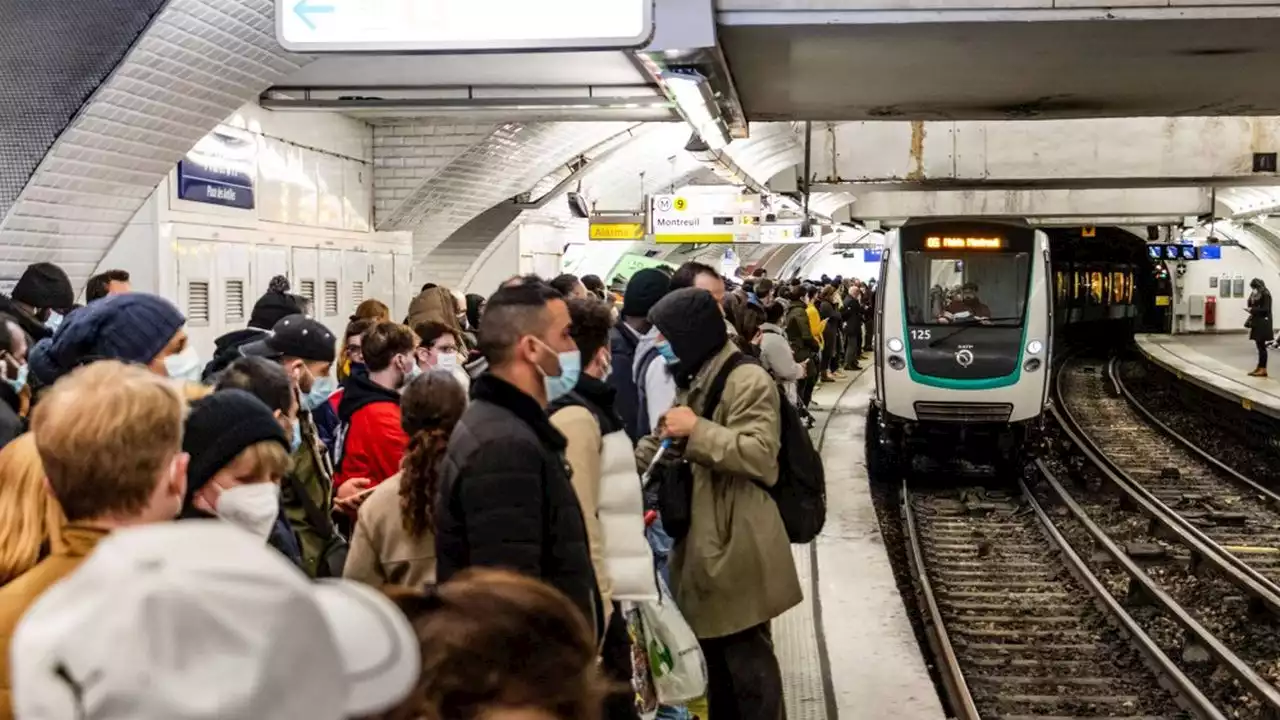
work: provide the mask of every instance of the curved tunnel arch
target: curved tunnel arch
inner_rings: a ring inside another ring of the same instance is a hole
[[[85,281],[165,175],[204,136],[238,108],[313,59],[284,51],[275,40],[274,0],[169,0],[82,106],[43,156],[0,221],[0,280],[16,278],[28,263],[43,260],[61,264],[77,287]]]

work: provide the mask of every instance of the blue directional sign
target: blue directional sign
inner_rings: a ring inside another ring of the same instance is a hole
[[[297,52],[443,52],[637,48],[646,45],[653,35],[652,0],[276,0],[277,38],[284,48]]]

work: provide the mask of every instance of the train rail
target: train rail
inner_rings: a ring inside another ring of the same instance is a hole
[[[1280,496],[1230,469],[1134,405],[1136,401],[1119,380],[1113,360],[1102,365],[1071,361],[1063,364],[1056,383],[1057,405],[1053,412],[1066,433],[1101,471],[1144,512],[1164,527],[1169,537],[1187,546],[1194,563],[1207,563],[1245,591],[1280,617],[1280,513]]]
[[[1275,495],[1214,459],[1144,409],[1119,380],[1113,362],[1070,359],[1059,368],[1053,414],[1066,437],[1118,493],[1102,494],[1080,491],[1090,499],[1079,502],[1038,463],[1047,483],[1080,521],[1092,525],[1088,512],[1108,519],[1116,536],[1146,535],[1171,552],[1153,571],[1162,582],[1129,572],[1132,579],[1141,581],[1144,596],[1155,599],[1167,614],[1251,695],[1266,717],[1280,717],[1280,692],[1274,683],[1276,643],[1267,618],[1255,623],[1244,610],[1223,613],[1223,605],[1243,593],[1253,612],[1276,611],[1280,565],[1272,561],[1280,536],[1280,522]],[[1101,527],[1089,531],[1106,544],[1113,561],[1132,566],[1127,549],[1118,548]],[[1199,576],[1204,569],[1210,571],[1200,586],[1213,592],[1191,593],[1179,587],[1178,577]],[[1146,531],[1122,518],[1136,519],[1138,512],[1150,519]],[[1167,589],[1187,606],[1181,607]],[[1273,676],[1269,682],[1259,671]]]
[[[966,720],[982,718],[1121,718],[1224,717],[1112,596],[1068,542],[1024,485],[1020,495],[993,495],[977,490],[917,493],[905,482],[902,489],[902,508],[917,593],[953,716]]]

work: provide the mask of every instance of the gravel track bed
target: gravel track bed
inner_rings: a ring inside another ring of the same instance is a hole
[[[1213,541],[1223,546],[1266,578],[1280,583],[1280,512],[1231,478],[1154,427],[1123,397],[1112,397],[1107,393],[1106,363],[1084,361],[1067,368],[1060,376],[1065,398],[1072,415],[1081,428],[1107,457],[1177,514],[1186,519]]]
[[[1143,718],[1184,717],[1137,652],[1096,606],[1092,595],[1074,579],[1027,504],[1019,498],[976,490],[946,490],[911,496],[928,575],[962,671],[983,718],[1009,718],[1033,716]]]

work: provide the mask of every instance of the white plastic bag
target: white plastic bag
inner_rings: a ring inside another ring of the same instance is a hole
[[[667,587],[659,578],[659,600],[639,603],[650,664],[653,684],[662,705],[680,705],[705,696],[707,689],[707,671],[704,657],[696,637],[677,607]]]

